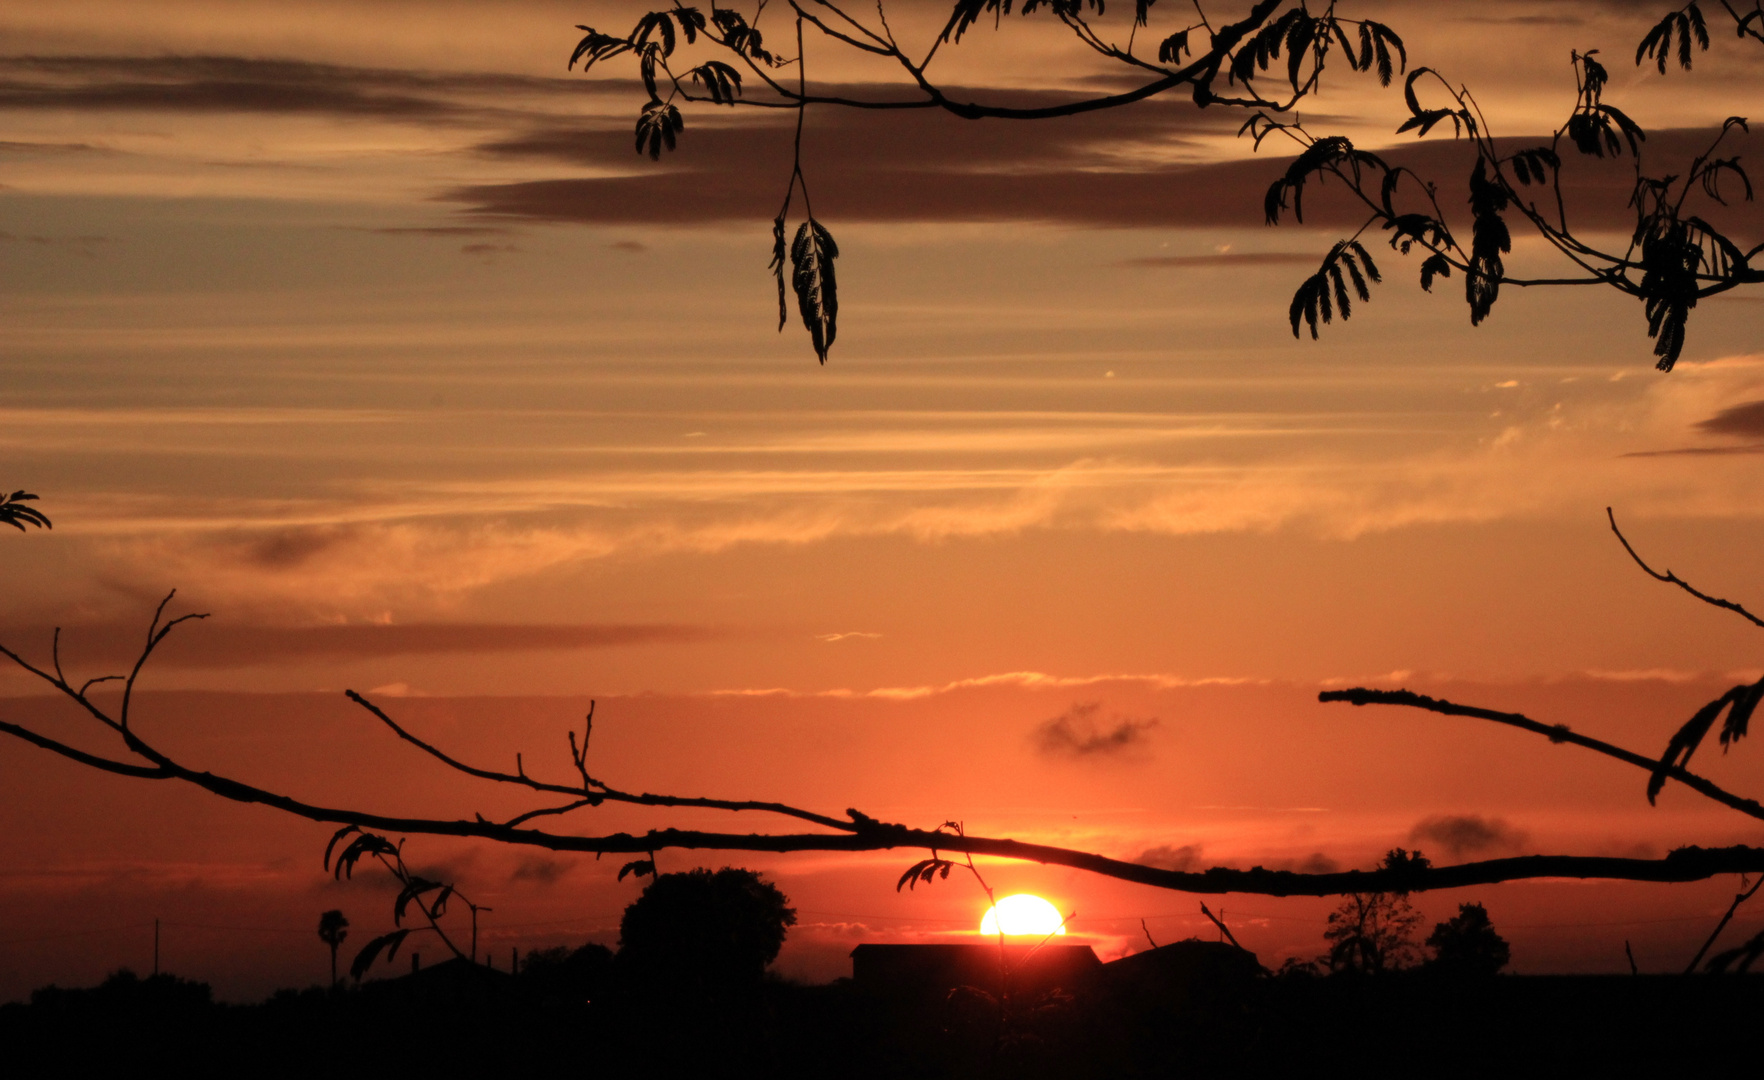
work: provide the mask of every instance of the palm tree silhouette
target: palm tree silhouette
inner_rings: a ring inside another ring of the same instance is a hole
[[[321,916],[318,927],[318,937],[329,946],[331,957],[331,986],[335,986],[337,982],[336,961],[338,948],[347,936],[348,921],[341,910],[334,909],[324,912]]]

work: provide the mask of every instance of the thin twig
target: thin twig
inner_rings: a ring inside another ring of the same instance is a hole
[[[1764,628],[1764,620],[1748,611],[1740,604],[1703,593],[1668,570],[1663,573],[1656,571],[1638,555],[1617,525],[1612,508],[1606,507],[1611,529],[1630,556],[1643,571],[1656,580],[1677,586],[1696,598],[1713,606],[1734,612],[1760,628]]]
[[[1734,915],[1740,906],[1758,892],[1760,887],[1764,885],[1764,876],[1760,876],[1759,880],[1748,889],[1746,878],[1742,875],[1740,888],[1726,912],[1703,945],[1687,966],[1684,973],[1692,974]]]

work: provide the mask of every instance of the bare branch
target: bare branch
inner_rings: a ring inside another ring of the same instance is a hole
[[[112,760],[94,755],[49,738],[27,728],[0,720],[0,731],[84,765],[120,775],[144,779],[166,779],[171,775],[161,769]]]
[[[1355,705],[1381,704],[1411,707],[1446,715],[1461,716],[1487,720],[1516,727],[1542,735],[1554,742],[1575,744],[1655,774],[1674,779],[1713,800],[1754,818],[1764,820],[1764,808],[1757,801],[1732,794],[1709,780],[1686,770],[1597,739],[1575,733],[1565,725],[1547,725],[1522,715],[1457,704],[1404,690],[1390,691],[1354,688],[1319,693],[1319,702],[1345,702]]]
[[[1764,620],[1753,614],[1737,603],[1705,594],[1678,577],[1669,570],[1663,573],[1656,571],[1639,556],[1616,524],[1612,508],[1606,507],[1611,529],[1630,556],[1641,569],[1655,580],[1677,586],[1699,600],[1716,607],[1734,612],[1758,627],[1764,628]]]
[[[89,767],[142,779],[182,781],[234,802],[263,805],[300,818],[346,826],[337,838],[366,827],[388,833],[455,836],[558,851],[651,855],[665,849],[779,852],[917,850],[932,852],[931,864],[949,864],[938,852],[959,853],[985,889],[973,857],[986,856],[1062,866],[1153,887],[1203,894],[1239,892],[1273,896],[1322,896],[1381,891],[1415,892],[1544,877],[1601,878],[1663,882],[1695,881],[1730,872],[1764,874],[1764,848],[1680,849],[1659,860],[1558,855],[1517,857],[1442,867],[1415,864],[1387,865],[1377,870],[1314,874],[1219,867],[1198,873],[1171,871],[1063,847],[966,834],[959,824],[947,822],[932,831],[880,821],[852,808],[840,819],[773,802],[695,798],[601,790],[581,791],[466,765],[408,733],[360,695],[350,695],[408,741],[457,770],[484,779],[577,796],[569,805],[535,809],[505,822],[393,816],[353,807],[322,806],[178,763],[114,721],[53,674],[38,670],[1,645],[0,652],[49,682],[122,735],[131,750],[149,759],[154,768],[101,758],[12,723],[0,722],[0,732]],[[804,834],[737,833],[671,829],[592,836],[563,835],[522,826],[537,817],[564,814],[602,799],[652,806],[752,810],[782,814],[823,826],[828,832]],[[1520,716],[1455,705],[1404,692],[1356,691],[1324,693],[1321,699],[1401,704],[1494,720],[1581,745],[1653,772],[1658,763],[1613,746]],[[1670,767],[1664,773],[1751,816],[1764,818],[1764,809],[1679,768]],[[143,652],[148,654],[181,619],[156,630]],[[579,768],[586,753],[575,749],[571,748]]]
[[[850,822],[777,802],[629,793],[613,789],[583,773],[585,786],[580,788],[537,781],[521,772],[510,774],[467,765],[408,732],[381,709],[351,689],[346,695],[378,718],[403,739],[456,770],[477,778],[516,785],[547,793],[580,796],[586,805],[596,805],[602,801],[671,808],[693,808],[766,812],[797,818],[832,829],[849,830],[854,828]],[[583,750],[576,756],[578,768],[585,769],[586,735]],[[572,751],[574,756],[573,732],[571,733]]]

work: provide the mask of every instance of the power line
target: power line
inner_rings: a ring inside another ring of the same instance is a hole
[[[26,944],[77,937],[90,936],[127,930],[138,930],[153,925],[149,920],[104,928],[61,932],[27,938],[19,938],[0,941],[0,946],[6,946]]]

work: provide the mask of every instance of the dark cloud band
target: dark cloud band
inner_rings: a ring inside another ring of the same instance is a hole
[[[229,669],[300,660],[336,662],[401,656],[585,650],[629,646],[690,643],[722,638],[723,632],[708,627],[684,625],[521,625],[475,624],[353,625],[306,627],[235,626],[216,622],[179,628],[154,655],[154,664],[178,668]],[[138,625],[96,624],[62,628],[59,639],[64,663],[126,665],[140,653],[144,629]],[[48,662],[46,654],[55,629],[41,626],[9,628],[0,639],[26,657]]]

